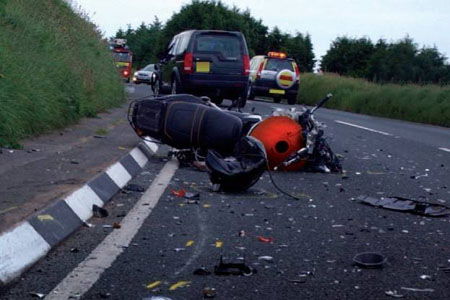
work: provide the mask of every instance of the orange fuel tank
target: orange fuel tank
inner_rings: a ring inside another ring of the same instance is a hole
[[[306,161],[299,161],[290,165],[287,167],[281,167],[280,164],[288,157],[295,152],[304,147],[304,140],[302,136],[302,129],[300,125],[290,117],[284,116],[272,116],[258,123],[251,131],[248,135],[255,137],[263,143],[267,154],[268,163],[271,170],[278,166],[282,169],[288,171],[293,171],[301,169],[305,165]]]

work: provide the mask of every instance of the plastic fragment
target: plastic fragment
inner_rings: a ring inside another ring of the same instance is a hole
[[[432,276],[428,275],[421,275],[420,278],[424,280],[432,280]]]
[[[385,294],[388,296],[396,298],[402,298],[405,296],[401,294],[397,294],[399,293],[395,290],[387,290],[389,291],[385,291]]]
[[[189,281],[180,281],[170,286],[169,289],[171,291],[187,286],[192,282]]]
[[[259,256],[258,259],[259,260],[270,262],[273,262],[273,257],[271,256]]]
[[[186,199],[195,200],[199,200],[200,198],[200,194],[198,193],[186,192],[184,196]]]
[[[193,240],[189,240],[188,242],[187,240],[185,247],[189,247],[193,245],[194,243],[194,241]]]
[[[172,189],[171,194],[177,197],[184,197],[186,195],[186,191],[183,189],[179,189],[181,190],[173,190]]]
[[[232,262],[224,262],[224,260],[222,256],[220,258],[219,264],[214,267],[214,274],[217,275],[237,275],[250,276],[256,273],[256,270],[251,268],[241,259],[238,260],[240,261]]]
[[[204,204],[203,207],[206,208],[210,208],[211,206],[211,204]]]
[[[103,218],[107,217],[109,214],[107,210],[94,204],[92,208],[94,217]]]
[[[33,297],[41,299],[45,297],[45,294],[41,293],[34,292],[30,292],[29,295],[31,295]]]
[[[273,242],[273,238],[271,237],[267,237],[259,236],[257,237],[260,242],[267,243],[271,243]]]
[[[215,288],[208,287],[204,287],[202,293],[203,293],[203,297],[209,299],[214,298],[217,294],[217,292]]]
[[[428,288],[421,289],[419,288],[413,288],[405,287],[401,287],[402,290],[404,290],[416,292],[434,292],[434,289]]]
[[[150,283],[145,287],[148,289],[153,289],[159,286],[162,282],[163,281],[155,281]]]
[[[195,275],[199,275],[203,276],[210,275],[211,273],[207,268],[202,266],[203,267],[197,268],[199,269],[194,270],[193,274]]]
[[[221,241],[216,241],[215,244],[216,249],[217,248],[221,248],[223,246],[223,242]]]
[[[137,192],[144,192],[145,190],[142,186],[135,184],[128,184],[124,189],[128,191]]]
[[[357,199],[362,203],[391,210],[407,212],[419,215],[423,215],[433,217],[441,217],[446,216],[450,214],[450,207],[441,204],[437,204],[420,201],[399,197],[376,198],[364,196],[359,196]]]
[[[239,231],[238,235],[239,237],[243,237],[246,236],[246,232],[244,230],[240,230],[242,231]]]

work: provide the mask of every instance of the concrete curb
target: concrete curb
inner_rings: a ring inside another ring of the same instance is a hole
[[[66,197],[51,204],[28,218],[7,231],[0,234],[0,285],[5,284],[19,276],[28,268],[47,254],[49,250],[67,237],[82,225],[87,220],[92,217],[92,206],[95,204],[101,207],[106,203],[123,187],[144,168],[151,156],[157,154],[159,148],[157,144],[148,141],[144,141],[99,175],[89,181],[80,188],[74,191]]]

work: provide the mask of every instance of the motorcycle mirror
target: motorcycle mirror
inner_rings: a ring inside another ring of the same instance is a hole
[[[150,79],[150,85],[153,86],[157,83],[157,77],[156,73],[152,73]]]

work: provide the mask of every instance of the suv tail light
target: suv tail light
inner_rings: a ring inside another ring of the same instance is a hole
[[[243,75],[248,76],[250,73],[250,62],[249,55],[243,55]]]
[[[127,77],[129,75],[129,71],[128,70],[124,70],[123,72],[123,76]]]
[[[299,80],[300,80],[300,71],[298,65],[294,63],[294,68],[296,76],[296,79]]]
[[[184,57],[184,61],[183,68],[184,73],[190,74],[193,73],[194,68],[193,65],[193,54],[191,53],[185,53]]]
[[[256,74],[256,78],[259,79],[261,78],[261,74],[264,67],[265,62],[263,61],[262,61],[259,66]]]

